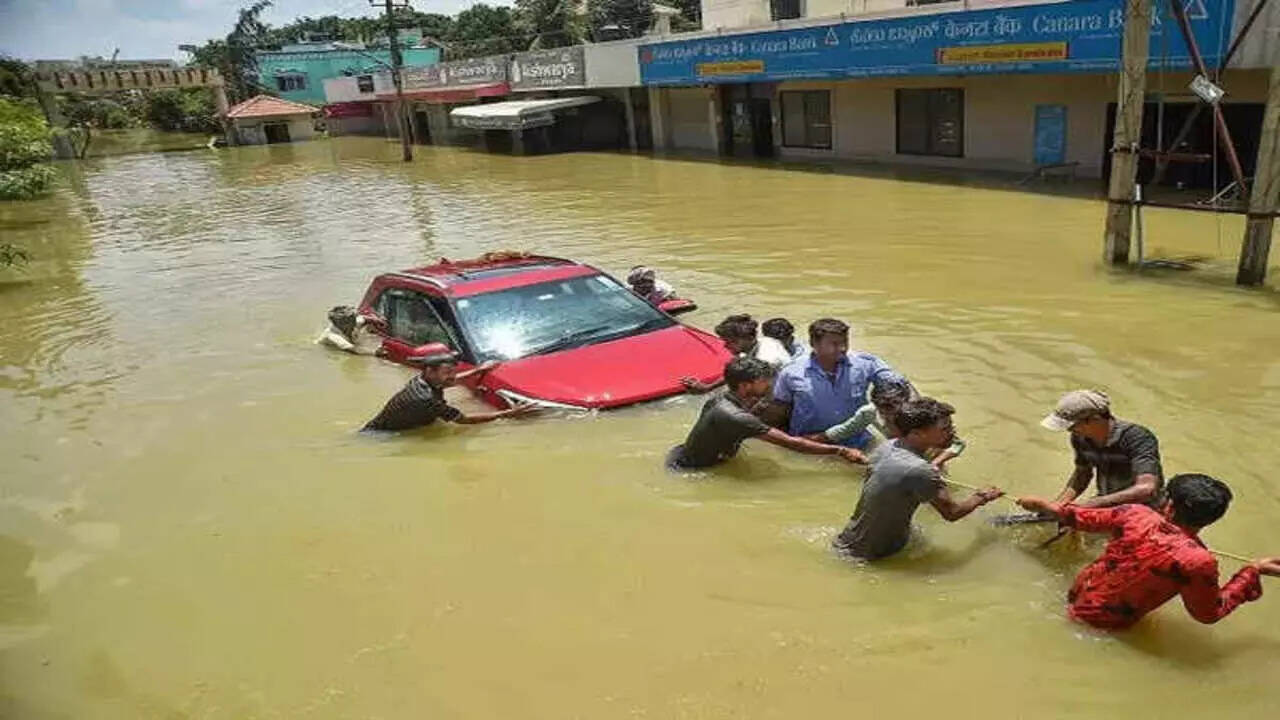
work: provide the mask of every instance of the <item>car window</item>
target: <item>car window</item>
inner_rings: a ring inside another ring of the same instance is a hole
[[[442,343],[456,350],[457,343],[435,313],[425,295],[409,290],[393,288],[383,292],[374,304],[375,311],[387,320],[388,332],[392,337],[413,346],[431,343]]]

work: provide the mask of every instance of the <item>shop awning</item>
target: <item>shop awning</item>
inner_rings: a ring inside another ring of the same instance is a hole
[[[510,87],[506,82],[451,86],[427,89],[407,89],[403,92],[405,100],[441,104],[467,102],[471,102],[483,97],[501,97],[510,93]],[[397,97],[394,92],[382,92],[377,95],[378,100],[393,100]]]
[[[476,129],[518,130],[554,124],[554,111],[591,104],[601,100],[596,96],[576,96],[572,97],[532,100],[508,101],[497,103],[474,105],[456,108],[450,112],[452,118],[459,126]]]

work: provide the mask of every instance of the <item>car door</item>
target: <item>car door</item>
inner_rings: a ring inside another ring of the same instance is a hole
[[[384,289],[372,304],[372,309],[386,321],[386,334],[383,346],[387,357],[396,362],[403,362],[409,351],[418,346],[430,343],[442,343],[457,352],[463,350],[456,330],[437,313],[428,295],[416,289],[392,286]]]

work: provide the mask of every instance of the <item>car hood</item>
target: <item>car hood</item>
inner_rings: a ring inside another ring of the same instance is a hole
[[[680,324],[661,330],[504,363],[486,375],[483,384],[488,391],[509,390],[532,398],[589,408],[612,408],[676,394],[685,390],[679,379],[688,375],[708,383],[719,380],[730,355],[716,336]]]

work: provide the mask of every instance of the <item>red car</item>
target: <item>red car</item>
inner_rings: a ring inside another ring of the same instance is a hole
[[[359,313],[379,318],[371,327],[381,328],[385,357],[402,364],[412,348],[431,343],[444,343],[460,354],[462,369],[489,361],[500,361],[498,368],[462,381],[488,403],[502,408],[516,401],[580,409],[613,408],[685,392],[679,379],[688,375],[706,383],[718,381],[730,356],[717,336],[683,325],[638,297],[624,285],[596,268],[569,260],[512,253],[494,253],[470,261],[442,261],[434,265],[376,276],[361,302]]]

